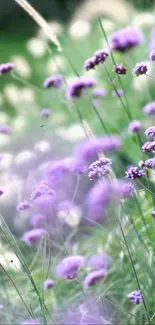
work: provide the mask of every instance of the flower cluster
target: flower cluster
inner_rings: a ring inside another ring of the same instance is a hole
[[[111,35],[110,40],[111,49],[116,51],[123,52],[123,53],[141,44],[143,40],[143,33],[139,30],[133,27],[129,26],[124,28],[123,28],[115,32]]]
[[[133,179],[141,178],[141,177],[145,175],[145,171],[141,169],[140,169],[136,166],[137,167],[132,167],[128,168],[128,170],[126,172],[126,178]]]
[[[99,50],[97,51],[96,51],[92,57],[87,59],[84,64],[84,68],[88,71],[95,68],[95,67],[101,63],[102,64],[104,63],[109,55],[107,51],[103,50]]]
[[[89,166],[88,171],[88,176],[90,179],[91,180],[95,180],[102,177],[110,172],[110,168],[112,163],[111,160],[112,159],[104,158],[100,158],[100,159],[94,162]]]
[[[130,299],[133,304],[138,304],[142,303],[143,299],[142,292],[139,290],[134,290],[136,291],[132,291],[132,292],[128,294],[128,298]]]

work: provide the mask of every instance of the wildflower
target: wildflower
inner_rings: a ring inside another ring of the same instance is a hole
[[[88,89],[93,87],[96,86],[96,79],[92,77],[81,76],[81,77],[74,78],[71,83],[70,83],[68,87],[66,97],[67,95],[67,99],[71,99],[79,97],[81,97],[82,93],[84,89]]]
[[[89,166],[88,171],[88,176],[90,179],[91,180],[95,180],[102,177],[110,172],[110,168],[111,164],[112,164],[111,159],[105,158],[100,158],[100,159],[94,162]]]
[[[33,206],[27,201],[22,201],[24,202],[19,202],[21,203],[17,206],[16,211],[24,211],[29,209]]]
[[[153,102],[150,102],[144,106],[143,111],[145,115],[150,115],[155,114],[155,101],[151,101]]]
[[[99,63],[104,63],[107,58],[109,55],[107,52],[108,51],[103,50],[99,50],[95,52],[94,55],[96,57],[96,61],[99,65]]]
[[[8,63],[4,63],[0,64],[0,75],[2,75],[6,73],[11,71],[14,67],[14,64],[9,62]]]
[[[93,96],[96,97],[103,97],[107,95],[107,91],[103,88],[95,88],[92,93]]]
[[[49,289],[53,288],[55,285],[55,281],[51,279],[46,279],[44,282],[44,289],[48,290]]]
[[[110,38],[110,42],[112,50],[118,51],[123,53],[141,44],[143,40],[143,33],[139,30],[133,27],[129,26],[126,27],[114,32],[111,36]]]
[[[87,170],[87,166],[86,165],[83,161],[79,160],[78,162],[78,159],[72,159],[70,162],[70,170],[74,173],[78,175],[81,175],[86,174]]]
[[[149,57],[152,61],[155,61],[155,49],[153,49],[150,54]]]
[[[152,216],[154,219],[155,215],[155,211],[152,211]]]
[[[74,279],[77,275],[77,273],[82,265],[84,264],[84,257],[79,255],[72,255],[74,256],[69,256],[65,258],[57,265],[56,270],[56,274],[59,278]]]
[[[143,298],[141,290],[134,290],[136,291],[131,291],[133,292],[129,293],[127,297],[130,299],[133,304],[138,304],[142,303],[143,299]]]
[[[128,168],[128,169],[125,174],[126,174],[126,178],[133,179],[139,178],[145,175],[145,171],[140,169],[136,166],[137,167],[132,167]]]
[[[0,305],[0,310],[3,310],[4,308],[4,307],[1,303]]]
[[[142,147],[142,151],[145,152],[155,152],[155,141],[151,141],[153,142],[146,142]]]
[[[120,75],[125,75],[127,72],[127,68],[122,64],[118,64],[114,66],[114,72],[115,72]]]
[[[39,241],[41,238],[46,236],[47,235],[47,231],[45,229],[41,228],[35,228],[37,229],[30,230],[24,233],[22,237],[22,239],[27,245],[31,245]]]
[[[64,179],[65,175],[68,175],[71,170],[70,163],[71,162],[67,159],[63,159],[61,160],[54,161],[50,164],[49,164],[47,172],[48,174],[48,176],[51,182],[56,183],[62,182]]]
[[[53,195],[55,195],[55,191],[50,188],[47,183],[48,182],[43,181],[38,183],[33,187],[31,195],[30,200],[35,200],[39,197],[43,195],[55,196]]]
[[[155,156],[154,158],[150,158],[150,159],[143,161],[145,162],[141,161],[139,162],[139,166],[142,168],[146,167],[147,168],[155,168]]]
[[[63,76],[58,74],[58,75],[51,76],[46,79],[45,80],[43,84],[44,88],[52,88],[50,87],[56,88],[60,88],[62,85],[64,79]]]
[[[11,127],[10,127],[7,125],[0,125],[0,133],[5,134],[7,135],[12,133],[12,131]]]
[[[129,132],[134,133],[136,133],[140,131],[142,126],[141,127],[141,122],[138,120],[132,120],[134,121],[130,122],[129,126],[128,130],[129,128]]]
[[[86,262],[86,266],[90,267],[91,269],[91,270],[108,269],[109,266],[111,261],[110,257],[106,254],[105,253],[103,254],[99,254],[93,255],[88,258]]]
[[[92,272],[87,275],[84,281],[84,286],[88,286],[89,287],[95,285],[96,283],[97,282],[102,279],[105,278],[105,277],[107,273],[104,269],[99,269],[101,270],[97,270]]]
[[[41,227],[45,226],[46,222],[46,217],[42,214],[36,214],[32,215],[29,219],[29,223],[31,227],[32,226],[34,228],[43,228]]]
[[[112,92],[112,96],[115,97],[121,97],[125,94],[124,93],[123,89],[117,89],[117,90]]]
[[[41,117],[46,119],[47,118],[51,115],[51,110],[47,108],[46,108],[42,109],[42,111],[40,113]]]
[[[150,127],[145,131],[145,135],[152,137],[154,137],[155,135],[155,126],[151,127]]]
[[[126,182],[122,184],[120,188],[121,194],[122,194],[122,198],[127,198],[133,195],[135,189],[134,185],[130,182]]]
[[[0,191],[0,195],[1,197],[4,193],[1,189]]]
[[[40,325],[40,321],[37,319],[28,319],[30,320],[25,320],[20,323],[20,325]]]
[[[84,62],[84,67],[86,70],[87,71],[88,71],[95,68],[96,64],[97,64],[96,61],[96,57],[94,56],[89,58]]]
[[[133,75],[137,76],[138,78],[138,76],[146,74],[148,70],[147,64],[146,64],[142,62],[141,63],[137,63],[134,68],[133,71]]]

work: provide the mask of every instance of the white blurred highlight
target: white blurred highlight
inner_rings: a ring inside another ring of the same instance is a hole
[[[78,20],[72,23],[71,24],[69,28],[69,32],[68,30],[70,37],[71,35],[71,38],[78,40],[78,39],[82,39],[89,35],[91,31],[91,25],[88,21],[82,20]]]
[[[22,56],[15,56],[11,58],[11,60],[15,65],[15,71],[17,71],[20,76],[25,78],[29,78],[31,75],[31,69],[29,64],[26,59]]]
[[[30,53],[35,57],[37,58],[37,57],[39,58],[43,56],[44,56],[44,55],[46,51],[46,45],[44,41],[39,38],[34,38],[30,39],[27,43],[27,48]]]
[[[151,12],[147,12],[145,13],[137,13],[134,17],[132,23],[133,26],[137,28],[143,28],[153,26],[155,23],[155,18],[154,14],[150,13]]]
[[[45,153],[51,151],[51,145],[48,141],[44,140],[37,142],[34,147],[34,150],[38,152]]]
[[[67,128],[63,128],[63,127],[57,129],[57,135],[66,140],[68,140],[74,143],[75,142],[78,140],[83,139],[85,136],[85,134],[82,128],[79,124],[73,124],[73,125]]]
[[[63,57],[59,55],[57,56],[55,56],[51,58],[47,61],[46,69],[47,73],[50,73],[61,72],[59,71],[65,69],[67,64],[66,63],[66,59]]]

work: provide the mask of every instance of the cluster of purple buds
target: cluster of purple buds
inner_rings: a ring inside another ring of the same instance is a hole
[[[140,167],[143,168],[151,168],[149,169],[154,168],[155,168],[155,156],[154,158],[150,158],[150,159],[144,161],[140,161],[139,164]]]
[[[151,141],[153,142],[146,142],[142,147],[142,151],[145,152],[155,152],[155,141]]]
[[[106,270],[102,269],[100,269],[89,273],[84,280],[84,286],[89,287],[94,285],[99,281],[103,279],[104,279],[107,274]]]
[[[126,182],[122,184],[120,188],[120,190],[122,198],[126,199],[127,198],[131,197],[134,193],[135,189],[134,184],[133,184],[130,182]]]
[[[129,293],[127,297],[128,297],[133,304],[138,304],[142,303],[143,299],[143,296],[141,290],[134,290],[136,291],[131,291],[133,292]]]
[[[46,279],[44,282],[44,288],[45,290],[52,289],[55,285],[55,281],[51,279]]]
[[[137,167],[132,167],[128,168],[128,169],[125,174],[126,174],[126,178],[133,179],[141,178],[141,177],[145,175],[145,171],[140,169],[136,166]]]
[[[155,135],[155,126],[151,127],[150,127],[145,131],[145,135],[152,137],[154,137]]]
[[[143,63],[137,63],[134,68],[133,71],[133,75],[137,76],[137,77],[141,75],[146,75],[146,74],[148,70],[147,64],[142,62]]]
[[[136,133],[140,131],[142,127],[141,122],[139,120],[135,120],[131,122],[130,123],[128,129],[130,133]]]
[[[51,115],[51,110],[47,108],[46,108],[42,109],[42,111],[40,113],[41,118],[46,119]]]
[[[58,74],[58,75],[51,76],[46,79],[45,80],[43,84],[44,88],[51,88],[51,87],[55,88],[59,88],[61,87],[64,80],[63,76]]]
[[[33,187],[31,195],[30,200],[35,200],[43,195],[55,196],[55,191],[51,189],[45,181],[43,181],[37,184]]]
[[[28,231],[23,234],[22,239],[27,245],[31,246],[33,244],[37,243],[41,238],[46,236],[48,234],[46,230],[42,228],[40,228],[36,229],[38,228],[34,229]]]
[[[155,114],[155,101],[151,101],[153,102],[150,102],[144,106],[143,111],[144,114],[146,115],[150,115]]]
[[[153,49],[150,54],[149,58],[153,61],[155,61],[155,49]]]
[[[139,30],[133,27],[129,26],[126,27],[114,32],[111,36],[110,39],[110,45],[112,50],[118,51],[123,53],[141,44],[143,40],[143,33]]]
[[[12,133],[12,130],[10,126],[6,125],[0,125],[0,133],[8,135]]]
[[[80,77],[74,78],[70,83],[67,90],[67,94],[66,95],[67,99],[72,100],[70,99],[81,97],[83,90],[86,89],[92,88],[97,85],[96,84],[97,82],[95,78],[91,77],[82,76]]]
[[[9,62],[8,63],[4,63],[0,64],[0,75],[2,75],[6,73],[11,71],[14,67],[14,64]]]
[[[85,260],[83,256],[77,255],[72,255],[74,256],[69,256],[65,258],[57,265],[56,270],[56,275],[60,278],[72,280],[72,279],[76,278],[78,272],[80,268],[84,263]]]
[[[105,158],[103,157],[96,161],[91,164],[88,169],[88,176],[90,180],[97,180],[97,179],[102,177],[106,175],[110,172],[111,168],[110,170],[111,164],[112,164],[111,159]]]
[[[20,202],[16,209],[16,211],[20,212],[18,211],[24,211],[29,209],[33,206],[27,201],[22,201],[24,202]]]
[[[153,209],[152,213],[152,217],[155,218],[155,211]]]
[[[111,262],[111,259],[106,253],[102,254],[101,253],[99,254],[93,255],[89,257],[86,261],[85,265],[93,270],[106,269],[106,271],[109,267]]]
[[[0,195],[1,197],[4,193],[3,190],[0,190]]]
[[[95,67],[101,63],[103,64],[106,60],[109,55],[107,52],[108,51],[103,50],[100,50],[96,51],[92,57],[87,59],[84,64],[84,68],[88,71],[95,68]]]
[[[114,67],[113,71],[118,74],[121,75],[126,75],[127,73],[127,68],[122,64],[116,64]]]

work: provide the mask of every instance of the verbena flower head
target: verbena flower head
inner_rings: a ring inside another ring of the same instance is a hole
[[[138,78],[138,76],[146,74],[148,70],[147,64],[142,62],[141,63],[137,63],[134,68],[133,71],[133,75],[137,76]]]
[[[54,190],[53,190],[48,186],[47,182],[43,181],[38,183],[33,187],[31,195],[30,200],[34,200],[38,198],[43,195],[55,196],[55,194],[56,194]]]
[[[49,117],[51,114],[51,110],[47,108],[46,108],[42,109],[42,111],[40,113],[41,118],[45,119]]]
[[[32,207],[32,203],[31,205],[28,201],[22,201],[24,202],[20,202],[16,209],[18,211],[24,211],[30,209]]]
[[[20,323],[20,325],[40,325],[40,323],[39,319],[28,319],[30,320],[25,320]]]
[[[130,299],[133,304],[138,304],[142,303],[143,299],[143,296],[141,291],[139,290],[134,290],[136,291],[131,291],[133,292],[129,293],[127,297]]]
[[[51,279],[46,279],[44,282],[44,289],[48,290],[49,289],[53,288],[55,285],[55,281]]]
[[[95,67],[97,63],[96,62],[96,58],[97,57],[93,56],[89,58],[84,62],[84,67],[86,70],[87,71],[88,71],[95,68]]]
[[[11,127],[10,127],[7,125],[0,125],[0,133],[8,135],[12,133],[12,131]]]
[[[139,166],[142,168],[146,168],[144,167],[149,168],[155,168],[155,156],[154,158],[150,158],[150,159],[144,161],[140,161],[139,164]]]
[[[93,87],[96,86],[97,81],[96,80],[96,79],[92,77],[82,76],[80,77],[74,78],[70,83],[68,87],[66,97],[67,95],[67,99],[72,100],[70,99],[81,97],[82,93],[84,89],[88,89]]]
[[[72,255],[74,256],[69,256],[65,258],[57,265],[56,270],[56,274],[59,278],[68,279],[74,279],[77,275],[78,272],[80,268],[84,263],[85,260],[83,256],[77,255]]]
[[[101,280],[104,279],[107,273],[104,269],[99,269],[101,270],[97,270],[92,272],[88,274],[84,280],[84,286],[89,287],[94,285]]]
[[[77,146],[74,153],[74,157],[80,158],[82,161],[86,161],[86,162],[95,157],[98,153],[103,151],[105,153],[112,152],[120,148],[121,146],[121,141],[119,137],[117,136],[110,135],[108,136],[99,137],[94,139],[84,141],[83,143]]]
[[[109,173],[111,169],[110,170],[111,164],[112,164],[111,159],[105,158],[100,158],[100,159],[94,162],[89,166],[88,171],[88,176],[90,179],[91,180],[97,180],[99,178],[103,177],[103,176],[108,174]]]
[[[33,244],[38,242],[41,238],[46,236],[48,234],[46,230],[42,228],[37,228],[39,229],[35,228],[37,229],[30,230],[24,233],[22,237],[22,239],[27,245],[31,246]]]
[[[91,270],[108,269],[110,265],[111,259],[108,255],[104,253],[102,255],[101,253],[99,254],[93,255],[89,257],[86,261],[86,266],[90,267],[91,269]]]
[[[152,211],[152,217],[155,218],[155,211]]]
[[[151,127],[150,127],[145,131],[145,135],[152,137],[154,137],[155,135],[155,126]]]
[[[153,142],[146,142],[142,147],[142,151],[145,152],[155,152],[155,141],[151,141]]]
[[[115,92],[115,89],[112,93],[112,96],[115,97],[121,97],[125,94],[124,93],[123,89],[117,89]]]
[[[6,73],[11,71],[14,67],[14,64],[10,62],[6,63],[4,63],[0,64],[0,75],[2,75]]]
[[[4,193],[3,190],[0,189],[0,195],[1,197]]]
[[[153,49],[150,54],[149,57],[152,61],[155,61],[155,49]]]
[[[145,175],[145,171],[141,169],[140,169],[136,166],[137,167],[132,167],[128,168],[128,169],[125,174],[126,174],[126,178],[133,179],[140,178]]]
[[[143,40],[143,33],[139,30],[133,27],[129,26],[126,27],[114,32],[111,36],[110,38],[110,42],[112,50],[118,51],[123,53],[141,44]]]
[[[155,114],[155,101],[151,101],[153,102],[150,102],[144,106],[143,111],[145,115],[150,115]]]
[[[55,88],[59,88],[61,87],[64,80],[63,76],[59,74],[51,76],[46,79],[45,80],[43,84],[44,88],[51,88],[51,87]]]
[[[133,195],[135,188],[134,184],[130,182],[126,182],[122,183],[122,184],[120,188],[121,194],[122,194],[122,198],[125,198],[123,199],[131,197]]]
[[[97,88],[93,89],[92,95],[95,97],[105,97],[107,95],[107,91],[103,88]]]
[[[139,120],[135,120],[131,122],[130,123],[128,128],[129,130],[129,132],[134,133],[136,133],[140,131],[142,127],[141,122]]]
[[[127,73],[127,68],[122,64],[118,64],[114,66],[114,72],[120,75],[126,75]]]
[[[94,55],[96,58],[96,62],[97,60],[98,64],[100,63],[104,63],[107,58],[109,55],[107,52],[108,51],[103,50],[99,50],[95,52]]]
[[[106,60],[109,55],[107,51],[103,50],[99,50],[95,52],[93,56],[87,59],[84,64],[84,68],[88,71],[95,68],[98,64],[102,63],[103,64]]]
[[[4,307],[1,303],[0,305],[0,310],[3,310],[4,308]]]

